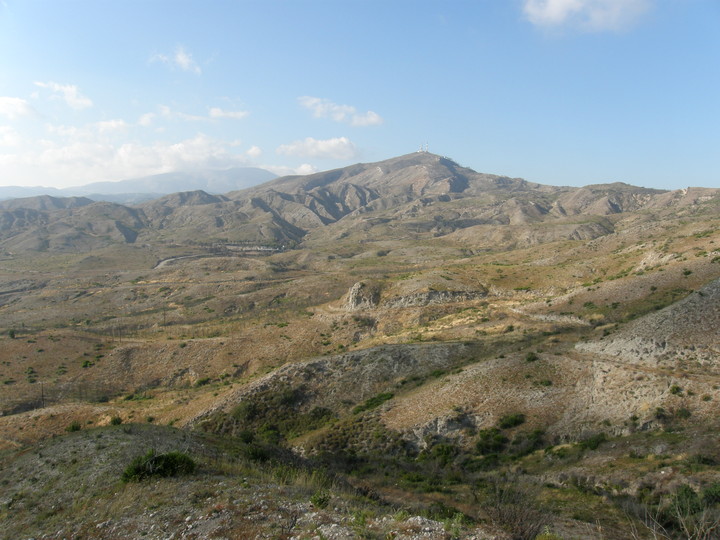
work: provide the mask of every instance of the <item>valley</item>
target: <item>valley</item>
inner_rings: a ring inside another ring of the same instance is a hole
[[[615,183],[578,188],[549,186],[472,171],[445,157],[419,152],[383,161],[309,175],[278,178],[257,186],[216,196],[200,191],[178,193],[133,205],[44,196],[0,202],[0,510],[7,538],[116,538],[125,535],[153,538],[462,538],[714,538],[720,530],[720,458],[717,411],[720,388],[720,189],[696,188],[665,192]],[[133,458],[150,451],[188,453],[199,465],[193,475],[122,483],[120,475]]]

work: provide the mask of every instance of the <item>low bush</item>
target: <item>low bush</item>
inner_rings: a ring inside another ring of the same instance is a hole
[[[525,415],[521,413],[515,413],[513,414],[509,414],[502,417],[498,420],[497,427],[500,429],[508,429],[523,424],[525,421]]]
[[[479,453],[484,455],[497,453],[503,450],[508,442],[508,438],[501,433],[497,428],[489,428],[480,431],[478,434],[479,436],[476,445],[476,449]]]
[[[594,450],[598,448],[601,444],[607,440],[606,433],[600,432],[589,437],[583,440],[578,443],[581,449],[585,449]]]
[[[389,393],[381,393],[365,401],[364,403],[357,406],[352,410],[353,414],[358,414],[365,411],[373,409],[379,406],[383,403],[393,398],[395,394]]]
[[[317,491],[310,497],[310,501],[315,508],[323,509],[327,507],[330,501],[330,495],[325,491]]]
[[[171,452],[159,454],[153,449],[143,456],[138,456],[130,463],[121,476],[122,482],[140,481],[152,477],[167,477],[188,474],[192,474],[196,468],[196,464],[193,459],[186,454],[179,452]]]

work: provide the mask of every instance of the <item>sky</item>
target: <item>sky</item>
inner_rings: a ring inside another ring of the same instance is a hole
[[[364,162],[374,162],[426,148],[477,171],[517,177],[544,184],[577,186],[617,181],[645,187],[676,189],[691,186],[720,187],[720,0],[211,0],[0,0],[0,185],[68,187],[176,171],[254,166],[285,174],[304,174]]]

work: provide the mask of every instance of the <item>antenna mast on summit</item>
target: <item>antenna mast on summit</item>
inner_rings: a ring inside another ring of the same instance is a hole
[[[419,150],[417,151],[423,153],[427,153],[428,151],[428,144],[427,142],[423,145],[421,145]]]

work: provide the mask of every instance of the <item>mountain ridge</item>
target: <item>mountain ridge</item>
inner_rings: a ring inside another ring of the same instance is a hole
[[[276,177],[275,173],[256,167],[236,167],[223,170],[207,170],[164,173],[110,182],[95,182],[84,185],[65,188],[31,187],[10,186],[0,187],[0,201],[11,199],[31,197],[39,195],[50,195],[58,197],[84,196],[93,200],[133,204],[165,195],[183,191],[203,190],[213,194],[224,193],[268,181]]]
[[[614,229],[608,220],[602,227],[568,227],[565,221],[591,216],[608,217],[634,211],[693,206],[716,198],[720,190],[694,188],[672,192],[636,187],[621,183],[592,185],[579,188],[547,186],[520,179],[481,173],[462,167],[448,158],[423,152],[418,152],[374,163],[360,164],[310,175],[280,177],[250,188],[221,195],[212,195],[202,190],[175,193],[135,205],[105,203],[103,215],[118,215],[111,226],[131,234],[109,235],[108,242],[119,240],[131,241],[173,236],[174,241],[187,242],[191,237],[212,242],[252,242],[280,245],[324,242],[349,233],[367,239],[386,234],[386,224],[390,220],[407,229],[407,234],[437,236],[453,234],[463,238],[462,230],[483,225],[525,227],[519,233],[533,243],[575,237],[594,238]],[[18,248],[12,236],[21,232],[46,238],[39,245],[52,250],[81,249],[82,241],[53,241],[53,230],[73,228],[87,231],[87,224],[77,224],[83,215],[94,212],[87,198],[52,201],[46,197],[18,199],[0,204],[6,214],[2,219],[5,224],[0,243],[11,251]],[[6,212],[23,207],[40,213],[22,220],[14,218]],[[549,232],[538,235],[531,228],[542,222]],[[97,239],[90,244],[97,247]]]

